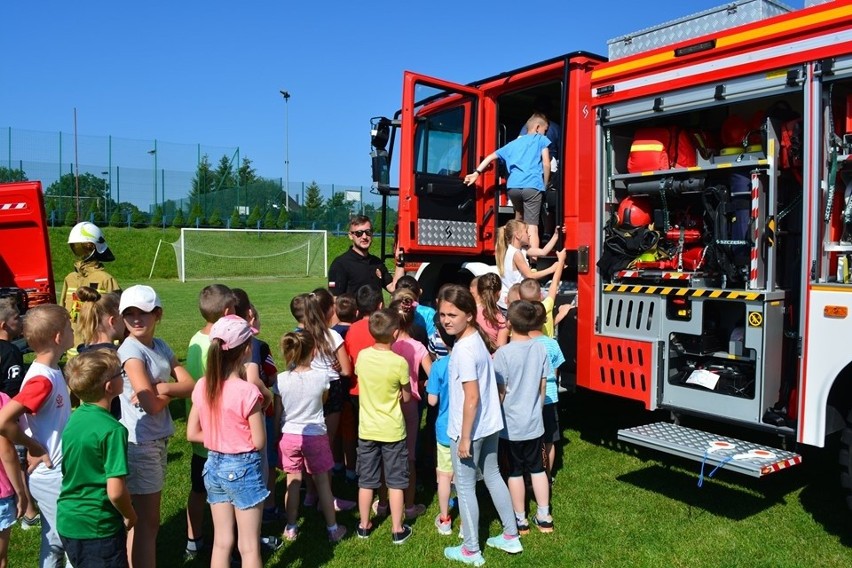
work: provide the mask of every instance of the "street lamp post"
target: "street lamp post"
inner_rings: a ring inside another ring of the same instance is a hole
[[[157,142],[158,141],[154,140],[154,148],[148,151],[148,154],[153,156],[153,185],[154,209],[156,209],[158,196],[157,195]]]
[[[105,224],[108,224],[109,216],[107,208],[108,208],[109,201],[111,198],[111,190],[108,181],[109,171],[102,171],[101,174],[104,178],[105,185],[104,200],[104,220]]]
[[[281,90],[280,93],[284,99],[285,103],[285,209],[289,214],[289,111],[288,113],[290,94],[288,91]]]

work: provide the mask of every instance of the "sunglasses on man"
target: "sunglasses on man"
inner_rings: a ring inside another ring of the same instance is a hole
[[[356,237],[357,238],[359,238],[365,235],[369,237],[373,237],[373,232],[370,228],[366,230],[362,230],[350,231],[350,234]]]

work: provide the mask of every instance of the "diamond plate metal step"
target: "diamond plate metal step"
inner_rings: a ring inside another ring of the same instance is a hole
[[[722,464],[722,469],[729,470],[758,478],[799,464],[802,460],[801,455],[791,452],[689,428],[665,422],[656,423],[619,430],[618,435],[619,440],[700,462],[705,461],[707,465],[714,466]]]

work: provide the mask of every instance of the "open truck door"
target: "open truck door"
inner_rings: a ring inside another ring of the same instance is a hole
[[[399,202],[400,223],[397,241],[407,260],[417,260],[417,256],[436,252],[463,255],[477,255],[483,252],[484,228],[497,217],[484,206],[485,197],[476,187],[463,185],[464,176],[472,170],[481,152],[482,104],[483,95],[478,89],[412,73],[407,71],[404,76],[403,107],[401,112]]]

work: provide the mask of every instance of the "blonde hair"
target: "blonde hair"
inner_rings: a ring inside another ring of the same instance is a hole
[[[39,351],[47,349],[53,345],[56,335],[62,333],[70,319],[68,312],[61,306],[54,304],[42,304],[28,310],[23,327],[23,334],[27,342],[34,351]]]
[[[548,128],[549,124],[548,120],[544,115],[539,113],[535,113],[527,120],[526,125],[526,129],[528,133],[533,131],[536,126],[542,126]]]
[[[519,283],[519,294],[521,299],[533,302],[542,300],[542,290],[540,282],[533,278],[526,278]]]
[[[515,236],[522,230],[526,230],[526,225],[523,221],[512,219],[503,226],[498,228],[495,246],[495,254],[497,269],[501,277],[504,276],[504,265],[505,257],[508,247],[512,242]]]
[[[313,356],[315,347],[315,343],[311,335],[303,331],[293,331],[285,334],[281,339],[280,344],[280,348],[288,369],[292,369],[298,366],[310,366]]]
[[[121,373],[121,363],[115,351],[110,349],[95,349],[81,353],[67,362],[64,369],[69,388],[82,402],[96,402],[104,397],[106,382]]]
[[[108,293],[102,294],[92,287],[82,286],[77,289],[76,294],[81,303],[80,311],[76,328],[84,344],[90,344],[94,342],[103,324],[110,316],[121,318],[119,310],[120,296],[116,293]]]

